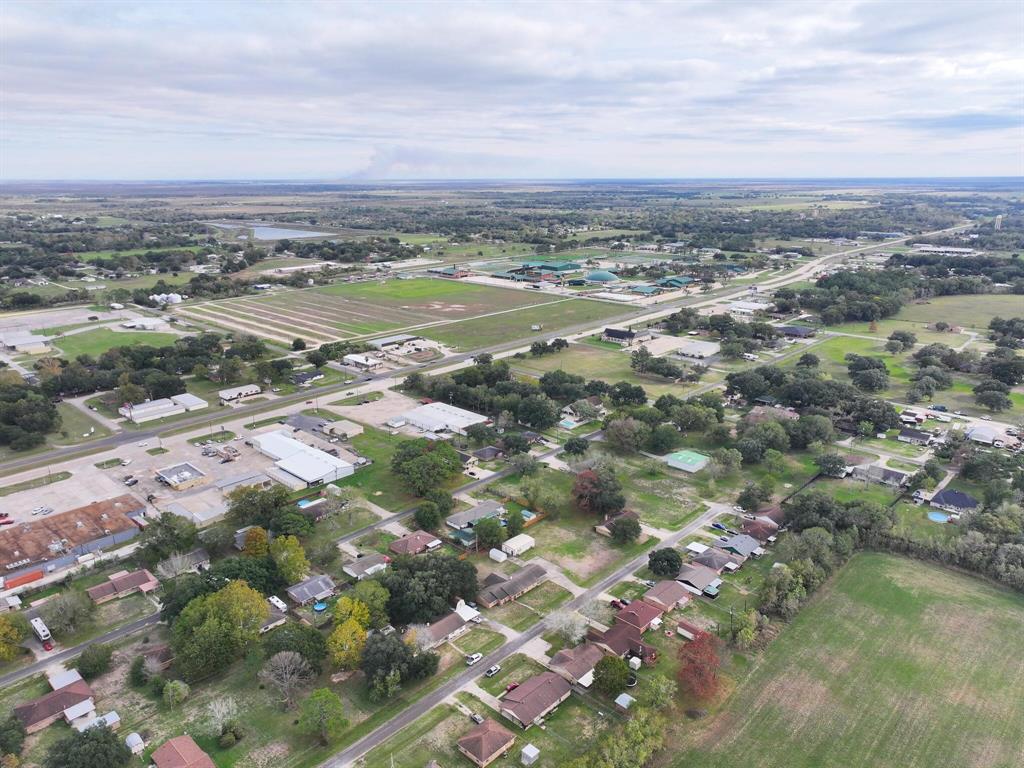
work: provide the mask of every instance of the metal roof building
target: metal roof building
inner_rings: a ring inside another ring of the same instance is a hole
[[[453,432],[459,434],[465,434],[466,428],[475,424],[484,423],[488,421],[487,417],[455,406],[443,403],[428,403],[407,412],[401,415],[406,421],[422,430],[430,432]]]

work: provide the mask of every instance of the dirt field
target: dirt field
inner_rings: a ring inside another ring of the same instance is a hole
[[[857,555],[779,636],[715,717],[677,729],[676,748],[660,764],[712,768],[931,768],[938,765],[965,768],[1009,768],[1024,764],[1024,707],[1020,706],[1024,680],[1024,638],[1019,631],[1024,614],[1024,597],[988,586],[985,582],[912,560],[879,554]]]

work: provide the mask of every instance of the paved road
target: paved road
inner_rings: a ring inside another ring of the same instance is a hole
[[[347,748],[321,763],[319,768],[341,768],[352,764],[363,755],[433,708],[441,704],[445,698],[454,693],[479,676],[487,668],[502,661],[543,632],[545,626],[542,618],[514,639],[508,641],[498,649],[489,654],[476,665],[463,671],[392,718]],[[673,546],[712,520],[723,511],[719,508],[709,510],[700,517],[679,531],[654,544],[650,549],[621,566],[594,586],[570,601],[564,608],[573,610],[578,609],[635,571],[646,565],[649,551],[656,548]]]
[[[4,688],[22,679],[40,672],[47,667],[67,661],[77,656],[87,647],[91,645],[119,640],[158,622],[161,614],[157,611],[143,618],[117,628],[103,635],[76,646],[63,650],[44,659],[0,677],[0,688]]]

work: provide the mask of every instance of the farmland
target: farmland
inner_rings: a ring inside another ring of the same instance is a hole
[[[1024,678],[1024,642],[1018,630],[1024,615],[1024,599],[975,579],[906,559],[876,553],[857,555],[772,644],[719,713],[697,726],[677,729],[677,750],[665,762],[673,766],[700,765],[708,768],[849,767],[1014,766],[1024,761],[1024,713],[1019,704]]]

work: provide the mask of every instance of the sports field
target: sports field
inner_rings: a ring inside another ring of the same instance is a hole
[[[70,335],[56,341],[55,345],[63,351],[65,357],[72,359],[84,354],[95,357],[112,348],[124,346],[139,346],[144,345],[159,347],[171,345],[180,337],[174,334],[153,332],[118,332],[103,328]]]
[[[298,336],[315,343],[344,339],[433,323],[439,323],[550,302],[551,297],[521,290],[500,288],[463,282],[424,278],[352,284],[336,284],[305,290],[283,291],[261,296],[247,297],[187,306],[179,309],[182,314],[228,328],[247,332],[286,343]]]
[[[1024,765],[1024,663],[1024,633],[1024,597],[932,565],[884,554],[859,554],[834,578],[775,640],[718,713],[697,724],[681,725],[671,742],[677,746],[657,764],[709,768],[930,768],[938,767],[1007,768]]]

